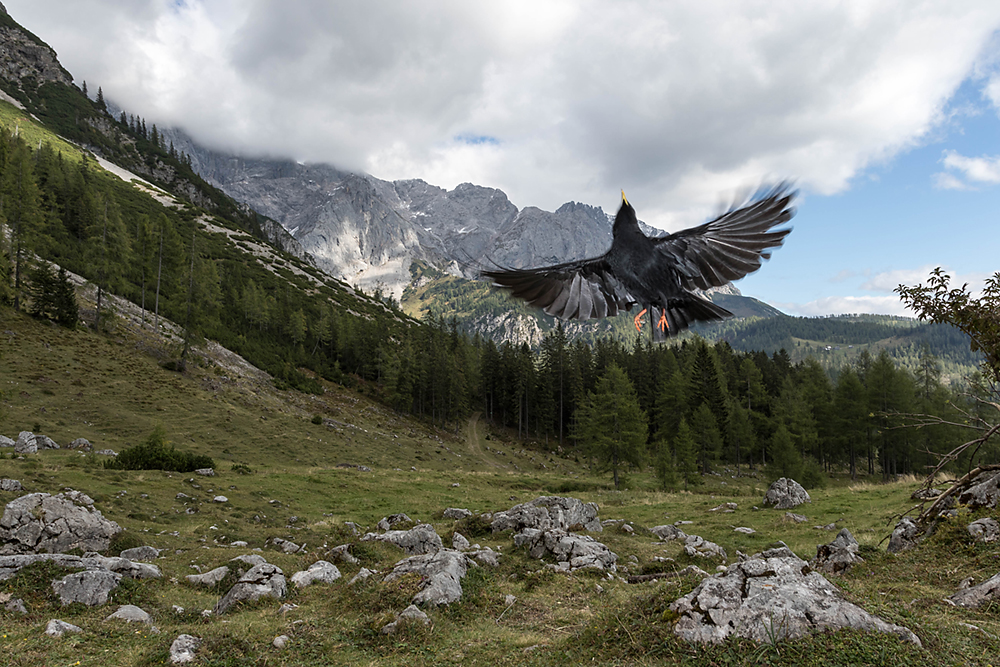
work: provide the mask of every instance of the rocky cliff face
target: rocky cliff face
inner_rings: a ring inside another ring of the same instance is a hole
[[[56,82],[72,85],[72,77],[59,63],[55,52],[34,35],[21,27],[9,16],[4,7],[0,4],[0,78],[19,87],[23,79],[32,80],[36,86],[49,82]]]

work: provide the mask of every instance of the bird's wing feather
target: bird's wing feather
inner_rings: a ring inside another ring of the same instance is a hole
[[[680,274],[682,286],[688,289],[706,289],[739,279],[759,268],[762,260],[770,257],[769,249],[780,246],[791,229],[769,230],[790,220],[795,211],[791,205],[794,194],[786,184],[781,184],[755,198],[745,206],[732,210],[705,224],[653,240],[655,247],[667,258]]]
[[[604,257],[600,257],[534,269],[494,270],[481,272],[483,276],[491,279],[495,285],[508,288],[512,295],[525,301],[534,306],[544,309],[546,313],[566,319],[585,319],[612,316],[632,305],[634,300],[614,276]]]

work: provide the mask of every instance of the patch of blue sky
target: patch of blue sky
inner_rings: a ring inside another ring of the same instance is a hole
[[[469,145],[486,145],[499,146],[501,142],[498,138],[488,135],[469,133],[462,133],[454,137],[454,141]]]

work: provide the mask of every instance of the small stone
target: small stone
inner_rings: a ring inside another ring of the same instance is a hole
[[[226,496],[222,495],[218,495],[213,498],[213,502],[220,503],[224,503],[228,502],[228,498]]]
[[[58,619],[51,619],[46,626],[45,634],[52,637],[60,637],[65,633],[81,633],[83,632],[82,628]]]
[[[195,659],[196,652],[202,641],[201,638],[186,634],[180,634],[172,643],[169,650],[169,659],[171,663],[176,664],[191,662]]]
[[[733,532],[736,532],[747,535],[752,535],[758,532],[751,528],[747,527],[735,527]]]
[[[213,468],[204,468],[202,469],[195,469],[195,473],[202,476],[215,476],[215,472]]]
[[[152,624],[152,618],[149,614],[139,607],[134,605],[122,605],[113,613],[104,619],[105,621],[114,620],[122,620],[128,622],[139,622],[148,624]]]
[[[286,635],[279,635],[272,640],[272,645],[277,649],[284,649],[290,641],[290,637]]]

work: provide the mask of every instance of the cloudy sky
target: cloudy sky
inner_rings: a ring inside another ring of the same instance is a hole
[[[906,314],[892,290],[900,282],[914,285],[939,265],[973,286],[1000,269],[1000,2],[987,1],[898,2],[702,1],[694,2],[552,0],[363,2],[317,0],[3,0],[11,16],[55,48],[64,66],[89,87],[160,126],[178,125],[207,145],[237,152],[335,164],[387,179],[420,178],[449,189],[464,181],[503,189],[515,204],[552,210],[570,199],[616,210],[622,188],[645,221],[671,231],[699,222],[763,181],[794,178],[802,194],[792,236],[761,271],[738,284],[741,290],[798,315],[863,312]]]

